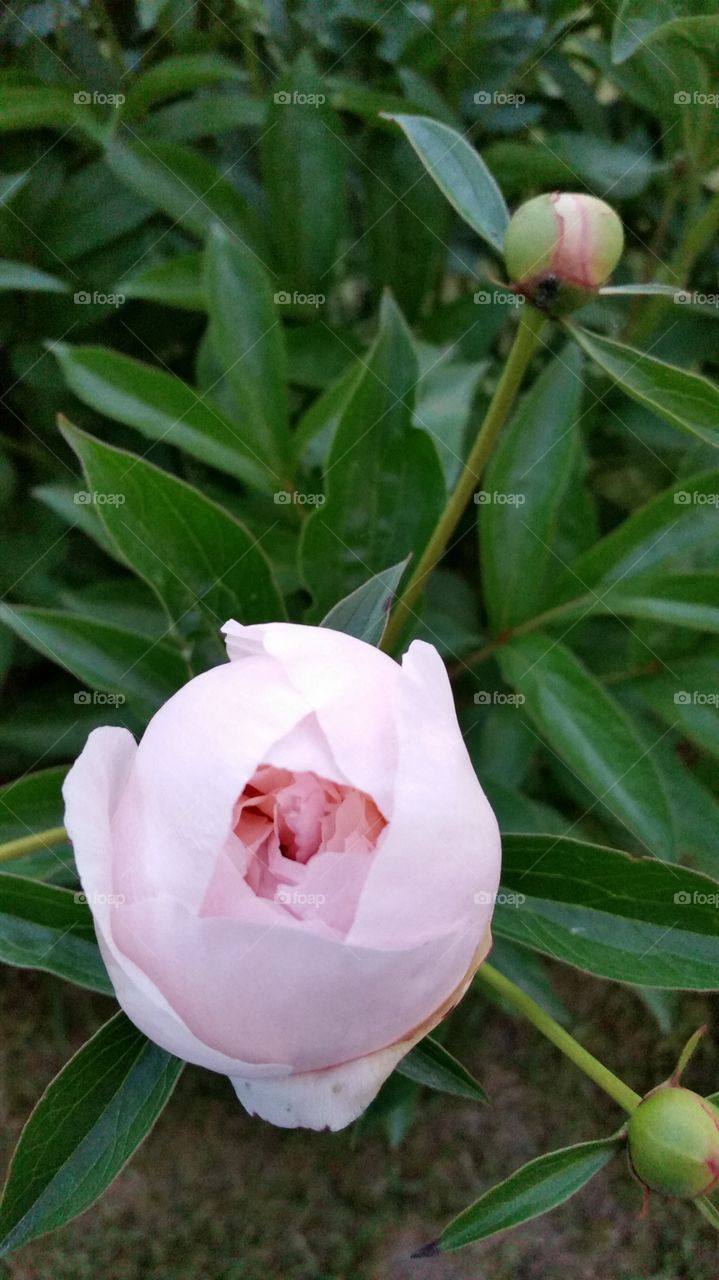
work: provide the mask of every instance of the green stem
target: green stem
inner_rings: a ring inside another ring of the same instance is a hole
[[[67,833],[65,827],[59,826],[42,832],[17,839],[0,845],[0,863],[12,860],[42,848],[48,849],[57,844],[67,840]]]
[[[506,1000],[596,1084],[626,1111],[631,1114],[641,1102],[641,1097],[585,1049],[524,991],[485,961],[478,970],[476,978]]]
[[[386,629],[381,647],[390,653],[397,643],[429,576],[441,559],[480,478],[498,435],[509,413],[530,360],[537,347],[544,320],[542,313],[527,304],[523,309],[513,345],[478,434],[455,487],[429,541],[406,586],[396,603]]]

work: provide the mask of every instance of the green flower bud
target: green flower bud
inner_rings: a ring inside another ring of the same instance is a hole
[[[589,194],[553,192],[533,198],[520,207],[511,219],[504,241],[505,262],[510,279],[533,301],[537,292],[541,298],[548,286],[568,292],[576,291],[580,298],[596,289],[607,280],[622,255],[624,242],[623,228],[619,217],[609,205]]]
[[[682,1087],[661,1086],[645,1097],[631,1116],[628,1127],[629,1156],[634,1173],[648,1188],[670,1196],[691,1199],[710,1193],[719,1183],[719,1110],[699,1095]]]

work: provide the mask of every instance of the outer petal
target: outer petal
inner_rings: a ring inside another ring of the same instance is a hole
[[[282,1064],[258,1066],[230,1056],[208,1046],[192,1033],[144,972],[119,950],[113,936],[112,919],[119,908],[111,905],[113,890],[111,861],[113,854],[111,823],[112,814],[125,785],[137,751],[133,736],[125,729],[108,727],[94,730],[80,756],[66,778],[63,789],[66,808],[66,822],[83,888],[91,906],[99,945],[119,1002],[129,1018],[155,1042],[183,1059],[222,1073],[277,1077],[290,1072],[291,1068]]]
[[[361,1058],[319,1071],[294,1074],[281,1080],[250,1081],[233,1076],[232,1083],[239,1099],[248,1112],[281,1127],[298,1127],[337,1130],[345,1127],[361,1114],[377,1094],[381,1086],[399,1062],[451,1009],[462,997],[478,966],[485,957],[491,945],[491,935],[488,931],[461,983],[431,1016],[404,1038],[387,1047]]]
[[[146,974],[196,1040],[227,1056],[255,1064],[289,1063],[297,1074],[356,1059],[401,1039],[445,1001],[467,971],[483,934],[473,924],[414,947],[389,950],[348,947],[345,942],[309,927],[283,912],[283,920],[269,927],[245,920],[196,916],[181,904],[165,897],[115,906],[112,916],[113,935],[118,949]]]
[[[153,717],[142,739],[131,774],[114,818],[116,889],[130,902],[163,892],[183,900],[190,909],[199,909],[218,855],[230,831],[234,803],[259,764],[268,758],[272,745],[290,733],[311,714],[312,708],[286,678],[280,665],[264,654],[240,663],[228,663],[205,672],[180,689]]]
[[[393,693],[400,677],[399,664],[376,648],[355,638],[327,628],[280,623],[244,627],[231,620],[223,627],[230,659],[241,666],[259,647],[279,663],[285,675],[314,711],[340,769],[351,785],[371,795],[386,818],[391,818],[394,774],[397,756],[397,742],[392,706]]]
[[[500,841],[496,819],[478,781],[462,739],[445,666],[436,650],[424,642],[415,640],[404,657],[394,700],[399,746],[393,818],[385,832],[364,887],[354,924],[347,938],[348,945],[386,948],[411,946],[459,928],[474,930],[476,939],[482,937],[490,922],[500,869]]]

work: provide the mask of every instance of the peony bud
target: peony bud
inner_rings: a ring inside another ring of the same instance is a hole
[[[523,204],[512,217],[504,241],[505,262],[511,280],[522,287],[522,292],[541,307],[553,302],[557,293],[575,294],[578,301],[605,282],[621,257],[624,240],[622,224],[618,216],[609,205],[591,195],[553,192],[536,197]]]
[[[719,1110],[699,1095],[682,1087],[661,1086],[645,1097],[630,1118],[628,1129],[629,1154],[634,1173],[648,1188],[670,1196],[691,1199],[710,1193],[719,1183]]]

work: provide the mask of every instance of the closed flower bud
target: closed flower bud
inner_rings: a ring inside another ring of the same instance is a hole
[[[581,301],[585,294],[594,291],[606,281],[621,257],[624,240],[622,222],[611,207],[595,197],[583,194],[553,192],[533,198],[521,206],[511,220],[504,240],[504,253],[507,270],[511,280],[522,287],[522,291],[540,306],[554,301],[553,293],[560,291],[571,297],[574,292]]]
[[[646,1187],[669,1196],[691,1199],[710,1193],[719,1183],[719,1110],[699,1095],[682,1087],[661,1086],[645,1097],[631,1117],[628,1128],[629,1155],[634,1172]]]

